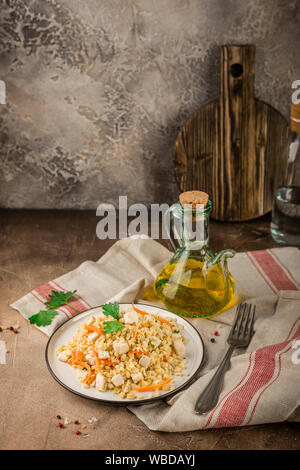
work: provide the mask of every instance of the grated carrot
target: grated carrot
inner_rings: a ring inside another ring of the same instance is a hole
[[[84,359],[84,358],[83,354],[81,350],[76,350],[76,361],[83,361]]]
[[[93,344],[92,351],[93,349],[93,354],[95,358],[96,366],[98,374],[99,372],[100,374],[102,370],[100,360],[97,352],[94,345]]]
[[[81,360],[78,360],[74,363],[81,366],[85,368],[87,371],[88,372],[86,377],[84,381],[85,383],[90,379],[92,371],[89,365],[85,362]]]
[[[115,365],[119,362],[116,361],[113,361],[109,359],[105,358],[107,359],[100,359],[101,364],[106,365]]]
[[[155,315],[148,313],[135,307],[133,301],[132,303],[132,308],[138,313],[144,315],[149,315],[153,317],[157,320],[158,320],[163,323],[167,324],[168,326],[173,327],[174,325],[168,321]]]
[[[90,332],[96,332],[100,335],[104,334],[104,330],[101,328],[91,325],[84,325],[84,328]]]
[[[133,391],[134,390],[138,392],[146,392],[155,390],[164,386],[170,383],[173,379],[174,378],[171,378],[167,380],[158,384],[150,385],[151,386],[139,387],[133,387]]]
[[[148,353],[144,350],[132,350],[127,353],[129,354],[146,354]]]

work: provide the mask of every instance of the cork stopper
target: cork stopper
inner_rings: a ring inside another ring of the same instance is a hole
[[[182,206],[186,205],[187,204],[191,204],[193,209],[196,209],[196,205],[206,205],[209,199],[209,195],[207,193],[200,191],[187,191],[180,194],[179,199]]]
[[[290,109],[290,127],[293,132],[300,133],[300,103],[298,104],[296,104],[292,103]]]

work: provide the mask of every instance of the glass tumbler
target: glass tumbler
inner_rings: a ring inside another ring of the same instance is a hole
[[[300,187],[292,186],[288,187],[279,187],[276,192],[272,214],[271,231],[271,235],[276,242],[283,245],[300,246]]]

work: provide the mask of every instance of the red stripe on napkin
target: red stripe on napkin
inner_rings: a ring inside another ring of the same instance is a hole
[[[290,345],[288,349],[280,353],[278,358],[279,362],[279,367],[278,372],[276,376],[261,392],[256,401],[252,411],[250,417],[246,423],[244,424],[246,425],[250,424],[252,420],[259,401],[262,396],[267,389],[277,381],[280,375],[282,368],[281,360],[281,356],[291,350],[292,346]],[[298,331],[298,337],[300,334],[300,327]]]
[[[249,356],[249,361],[247,369],[244,375],[238,384],[224,396],[212,411],[206,423],[202,428],[202,429],[206,429],[209,425],[215,413],[222,404],[226,398],[234,392],[244,381],[248,375],[249,371],[251,367],[252,361],[252,351]]]
[[[288,337],[284,342],[262,348],[256,351],[255,356],[255,363],[251,375],[242,387],[228,398],[223,405],[214,427],[221,427],[238,426],[242,424],[244,420],[254,395],[264,386],[270,386],[279,377],[281,368],[279,358],[279,370],[277,376],[277,378],[271,381],[276,368],[276,354],[281,353],[279,357],[290,349],[285,350],[292,338],[293,339],[297,339],[300,334],[300,326],[294,335],[291,339],[288,339],[299,318],[294,323],[290,330]],[[266,387],[256,401],[258,402],[261,396],[268,387]]]
[[[267,250],[268,253],[277,260],[278,264],[280,264],[284,270],[288,273],[288,275],[290,278],[298,288],[299,291],[300,289],[300,285],[298,281],[295,278],[289,269],[279,258],[275,252],[271,250]]]
[[[277,294],[277,292],[275,288],[270,282],[261,269],[251,257],[250,252],[246,252],[246,254],[250,261],[253,265],[258,273],[263,279],[270,288],[274,294]]]
[[[286,274],[280,265],[271,254],[264,250],[257,250],[250,253],[255,259],[258,263],[266,275],[278,291],[283,290],[298,290],[297,286]]]

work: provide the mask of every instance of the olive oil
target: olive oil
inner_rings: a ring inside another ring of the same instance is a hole
[[[170,207],[166,214],[166,220],[169,220],[169,237],[175,251],[174,255],[161,271],[156,280],[154,285],[157,295],[169,310],[178,314],[191,317],[205,317],[219,313],[231,300],[234,294],[234,281],[227,267],[228,258],[232,258],[235,254],[235,250],[223,250],[219,253],[214,253],[208,246],[209,234],[209,215],[211,211],[212,205],[207,194],[200,191],[188,191],[179,196],[180,201]]]
[[[156,293],[170,311],[186,316],[195,317],[203,317],[215,314],[222,310],[230,301],[234,294],[234,281],[229,272],[226,280],[220,261],[213,265],[207,268],[204,258],[191,257],[189,250],[181,254],[180,259],[168,263],[161,272],[157,278],[155,284]]]

